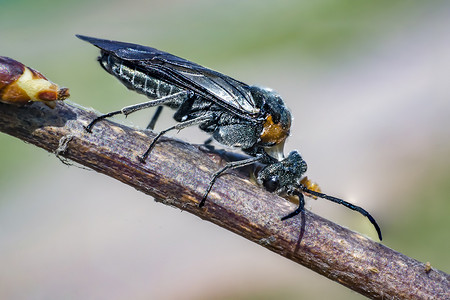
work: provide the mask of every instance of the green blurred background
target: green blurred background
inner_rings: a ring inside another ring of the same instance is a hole
[[[286,152],[297,148],[308,162],[310,178],[319,183],[324,191],[362,206],[373,214],[383,229],[384,245],[445,271],[449,272],[450,152],[450,4],[445,1],[229,1],[206,0],[186,1],[0,1],[0,55],[12,57],[40,71],[53,81],[70,88],[73,102],[105,112],[143,101],[143,97],[127,90],[99,67],[96,61],[97,50],[73,35],[82,34],[149,45],[197,62],[248,83],[271,87],[282,95],[295,118]],[[95,172],[63,165],[55,156],[4,134],[0,134],[1,151],[0,162],[0,299],[358,299],[363,297],[335,283],[196,217],[156,203],[147,196]],[[376,235],[370,223],[358,214],[321,200],[307,202],[308,209],[375,239]],[[205,139],[197,128],[171,134],[194,143]],[[152,112],[140,112],[121,121],[138,126],[145,126]],[[171,112],[166,111],[157,129],[172,125]]]

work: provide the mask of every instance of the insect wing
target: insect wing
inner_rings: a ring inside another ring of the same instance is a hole
[[[185,88],[190,89],[195,86],[197,92],[208,98],[212,96],[213,100],[218,100],[232,106],[242,112],[243,111],[249,114],[256,114],[259,112],[250,93],[246,84],[220,73],[167,53],[164,53],[168,55],[162,55],[157,58],[162,62],[160,66],[166,70],[172,77],[179,78]],[[154,65],[154,60],[140,62],[144,68],[147,64]]]
[[[205,98],[210,100],[220,105],[231,109],[240,115],[256,115],[259,111],[251,95],[246,84],[232,78],[179,57],[163,51],[150,47],[129,43],[100,39],[84,36],[76,35],[81,39],[86,41],[96,46],[105,52],[110,53],[125,61],[126,61],[146,72],[150,75],[187,90],[191,90]]]

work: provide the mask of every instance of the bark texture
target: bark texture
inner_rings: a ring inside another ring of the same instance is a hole
[[[83,128],[95,117],[94,113],[68,103],[59,103],[54,110],[39,103],[21,107],[0,103],[0,130],[34,145],[112,177],[153,197],[162,203],[182,209],[244,237],[370,298],[387,299],[449,299],[450,275],[415,260],[307,211],[299,216],[282,222],[280,218],[293,210],[295,206],[286,200],[268,192],[252,183],[246,178],[237,174],[221,176],[213,187],[205,206],[199,209],[198,205],[213,173],[225,164],[217,153],[208,152],[200,146],[194,146],[178,140],[161,138],[144,165],[136,157],[144,152],[154,136],[154,132],[138,130],[108,121],[102,121],[95,125],[91,134]]]

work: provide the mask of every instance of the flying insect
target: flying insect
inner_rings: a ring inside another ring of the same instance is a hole
[[[160,137],[172,130],[177,130],[196,125],[202,130],[210,134],[212,138],[223,145],[240,149],[251,158],[229,163],[214,174],[198,206],[203,207],[207,197],[217,178],[227,170],[244,166],[259,162],[266,165],[257,175],[257,182],[271,192],[282,195],[295,196],[299,197],[299,205],[297,209],[281,219],[285,220],[294,217],[304,210],[304,193],[343,205],[364,215],[374,226],[381,241],[381,230],[373,217],[364,209],[343,200],[319,192],[304,180],[307,164],[297,151],[293,151],[285,158],[283,151],[285,140],[289,136],[292,117],[279,94],[270,89],[246,84],[220,73],[179,57],[157,49],[141,45],[77,35],[77,37],[92,44],[100,49],[99,63],[106,71],[114,76],[129,89],[146,96],[151,100],[98,116],[85,127],[90,133],[96,123],[106,118],[119,114],[128,115],[136,111],[151,107],[158,107],[158,110],[147,128],[152,128],[161,109],[159,107],[166,106],[176,110],[173,117],[178,123],[160,132],[154,139],[146,151],[139,159],[144,163]]]

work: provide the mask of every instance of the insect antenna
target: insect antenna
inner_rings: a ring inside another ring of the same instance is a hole
[[[382,240],[382,236],[380,228],[375,220],[367,211],[360,207],[352,204],[341,199],[331,196],[318,192],[310,190],[304,186],[303,185],[300,187],[302,191],[313,196],[328,200],[342,205],[350,209],[358,212],[369,219],[369,220],[375,228],[379,237],[380,241]]]

